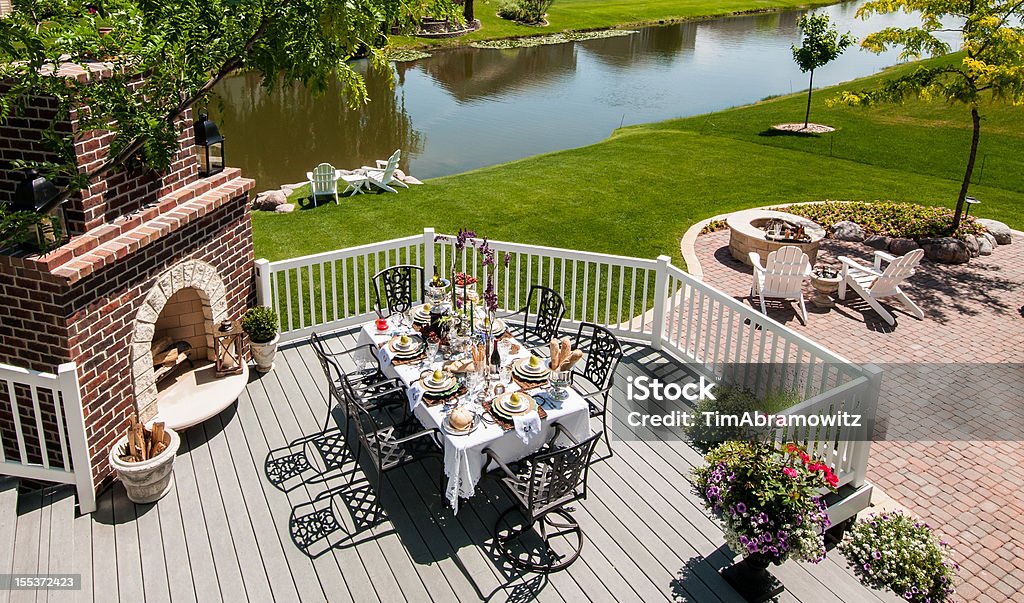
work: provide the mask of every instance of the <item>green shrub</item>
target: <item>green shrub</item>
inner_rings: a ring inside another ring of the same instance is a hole
[[[249,309],[243,314],[242,321],[242,328],[248,335],[251,341],[258,343],[266,343],[274,339],[277,333],[279,323],[278,318],[275,313],[271,308],[264,306],[258,306]]]
[[[827,229],[838,222],[848,220],[860,224],[867,234],[912,239],[946,236],[950,236],[949,230],[953,219],[953,210],[943,207],[926,206],[910,203],[884,202],[853,202],[827,201],[822,203],[790,206],[779,210],[807,218],[821,225]],[[985,230],[972,216],[962,221],[954,236],[962,238],[969,234],[979,234]]]
[[[518,21],[525,23],[534,24],[542,21],[544,15],[555,0],[501,0],[497,12],[498,16],[506,19]]]
[[[734,387],[719,386],[714,390],[715,400],[701,399],[694,408],[694,422],[684,429],[693,446],[705,454],[722,442],[727,441],[756,440],[765,430],[739,426],[731,427],[705,426],[703,412],[733,415],[740,415],[746,412],[759,412],[767,414],[776,414],[799,403],[802,399],[794,393],[783,391],[772,391],[761,398],[749,391]]]

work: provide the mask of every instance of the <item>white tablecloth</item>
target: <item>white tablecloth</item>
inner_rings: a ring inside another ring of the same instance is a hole
[[[454,436],[446,433],[442,428],[445,413],[443,404],[429,407],[419,401],[419,396],[410,396],[414,415],[425,427],[440,429],[444,442],[444,462],[447,481],[446,495],[454,511],[458,509],[459,497],[468,498],[473,495],[485,464],[489,461],[483,450],[489,447],[505,463],[513,462],[534,453],[551,438],[553,422],[559,423],[579,441],[590,435],[588,405],[581,395],[570,389],[568,398],[559,402],[542,395],[548,401],[543,405],[548,417],[541,423],[541,434],[530,439],[530,444],[525,444],[514,430],[505,431],[500,425],[483,423],[474,431],[465,435]],[[395,366],[385,359],[381,364],[383,372],[390,377],[397,377],[408,386],[415,384],[423,370],[441,368],[442,362],[439,354],[434,365],[426,367],[417,362]],[[359,344],[373,344],[379,347],[395,335],[410,332],[399,327],[379,332],[371,321],[362,327],[359,337]],[[524,346],[514,358],[530,356]],[[513,383],[505,391],[516,391],[519,387]]]

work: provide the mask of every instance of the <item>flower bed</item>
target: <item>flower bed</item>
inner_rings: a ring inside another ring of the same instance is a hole
[[[841,221],[853,221],[860,225],[867,234],[901,238],[915,239],[948,236],[954,213],[950,208],[926,206],[911,203],[850,201],[826,201],[821,203],[794,205],[786,207],[784,211],[810,219],[828,228]],[[954,236],[961,239],[970,234],[980,234],[985,230],[972,216],[962,221]]]

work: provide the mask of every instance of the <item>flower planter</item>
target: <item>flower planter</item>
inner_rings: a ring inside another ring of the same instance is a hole
[[[741,561],[722,569],[720,573],[725,581],[729,583],[737,592],[741,596],[750,603],[761,603],[776,597],[784,591],[784,587],[767,569],[770,563],[769,559],[764,555],[756,553],[744,557]]]
[[[156,502],[168,492],[173,484],[173,464],[180,442],[178,434],[170,428],[165,428],[167,448],[154,457],[143,462],[126,462],[120,459],[119,453],[127,446],[127,436],[120,438],[109,453],[109,463],[117,471],[118,477],[125,487],[128,497],[132,502],[143,504]]]
[[[819,308],[829,308],[834,307],[835,303],[830,296],[837,291],[842,280],[841,276],[832,277],[820,276],[812,273],[811,280],[812,285],[816,291],[816,295],[811,300],[812,304]]]
[[[250,340],[250,348],[252,357],[256,365],[256,370],[262,373],[267,373],[273,369],[280,337],[278,333],[271,341],[262,343],[255,342]]]

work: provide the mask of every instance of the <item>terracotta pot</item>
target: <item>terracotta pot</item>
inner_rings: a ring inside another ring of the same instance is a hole
[[[252,357],[256,365],[256,370],[262,373],[267,373],[273,369],[278,346],[281,334],[277,334],[271,341],[262,343],[255,342],[250,339],[249,345]]]
[[[180,444],[180,438],[174,430],[166,428],[165,433],[169,440],[167,448],[151,459],[141,462],[126,462],[120,459],[119,453],[124,449],[127,443],[127,436],[123,437],[115,443],[109,454],[109,463],[117,471],[118,477],[124,485],[129,499],[136,503],[143,504],[156,502],[168,492],[173,484],[173,463]]]

